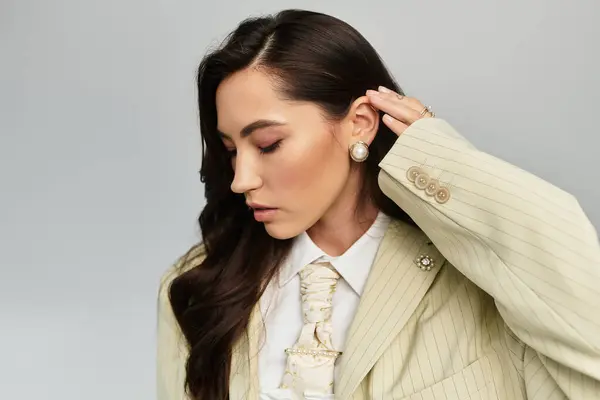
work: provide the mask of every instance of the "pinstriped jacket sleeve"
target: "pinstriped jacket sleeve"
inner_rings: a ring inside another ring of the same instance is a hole
[[[523,353],[515,366],[523,378],[529,396],[548,385],[572,399],[600,398],[600,249],[597,233],[574,197],[543,180],[510,164],[478,150],[442,119],[422,119],[410,126],[398,139],[395,145],[382,161],[379,182],[384,193],[404,209],[431,239],[452,265],[495,299],[496,306],[505,322],[507,334],[515,336],[522,342]],[[450,197],[447,201],[417,187],[408,173],[410,167],[418,167],[425,182],[434,179],[449,190]]]

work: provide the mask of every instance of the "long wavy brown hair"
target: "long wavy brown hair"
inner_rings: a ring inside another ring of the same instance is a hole
[[[364,95],[367,89],[376,89],[380,84],[403,94],[375,50],[360,33],[343,21],[321,13],[299,10],[285,10],[275,15],[245,20],[227,37],[219,48],[206,55],[199,66],[197,81],[200,124],[203,147],[201,179],[205,186],[206,204],[199,218],[205,257],[195,265],[186,265],[180,275],[172,282],[169,291],[171,306],[191,351],[186,365],[186,388],[191,398],[206,400],[228,399],[231,351],[235,342],[246,329],[251,311],[259,300],[266,285],[277,272],[279,266],[290,250],[292,240],[277,240],[268,235],[263,224],[255,221],[242,196],[229,190],[234,174],[229,155],[217,132],[216,90],[220,83],[230,75],[250,66],[261,68],[273,77],[281,94],[287,99],[314,103],[333,121],[342,120],[354,100]],[[380,191],[377,180],[379,163],[398,137],[382,123],[370,147],[370,157],[362,165],[362,202],[372,202],[386,215],[412,223],[409,217]]]

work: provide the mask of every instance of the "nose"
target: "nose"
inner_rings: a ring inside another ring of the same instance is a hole
[[[235,160],[234,167],[234,178],[231,184],[231,189],[234,193],[243,194],[259,188],[262,186],[262,180],[252,160],[242,158],[239,153]]]

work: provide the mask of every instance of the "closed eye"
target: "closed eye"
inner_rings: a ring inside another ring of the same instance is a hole
[[[271,153],[278,149],[281,143],[281,140],[279,140],[270,145],[265,147],[259,147],[259,149],[262,154],[266,154]]]

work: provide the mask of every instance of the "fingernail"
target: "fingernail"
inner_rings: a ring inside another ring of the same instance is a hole
[[[390,93],[393,92],[389,89],[383,86],[379,86],[378,89],[380,92],[384,93],[388,94],[386,93]]]
[[[372,96],[376,96],[376,97],[380,95],[380,93],[374,90],[367,90],[366,93],[367,95]]]
[[[383,119],[383,121],[387,123],[391,123],[393,120],[391,116],[387,114],[385,114],[382,119]]]

